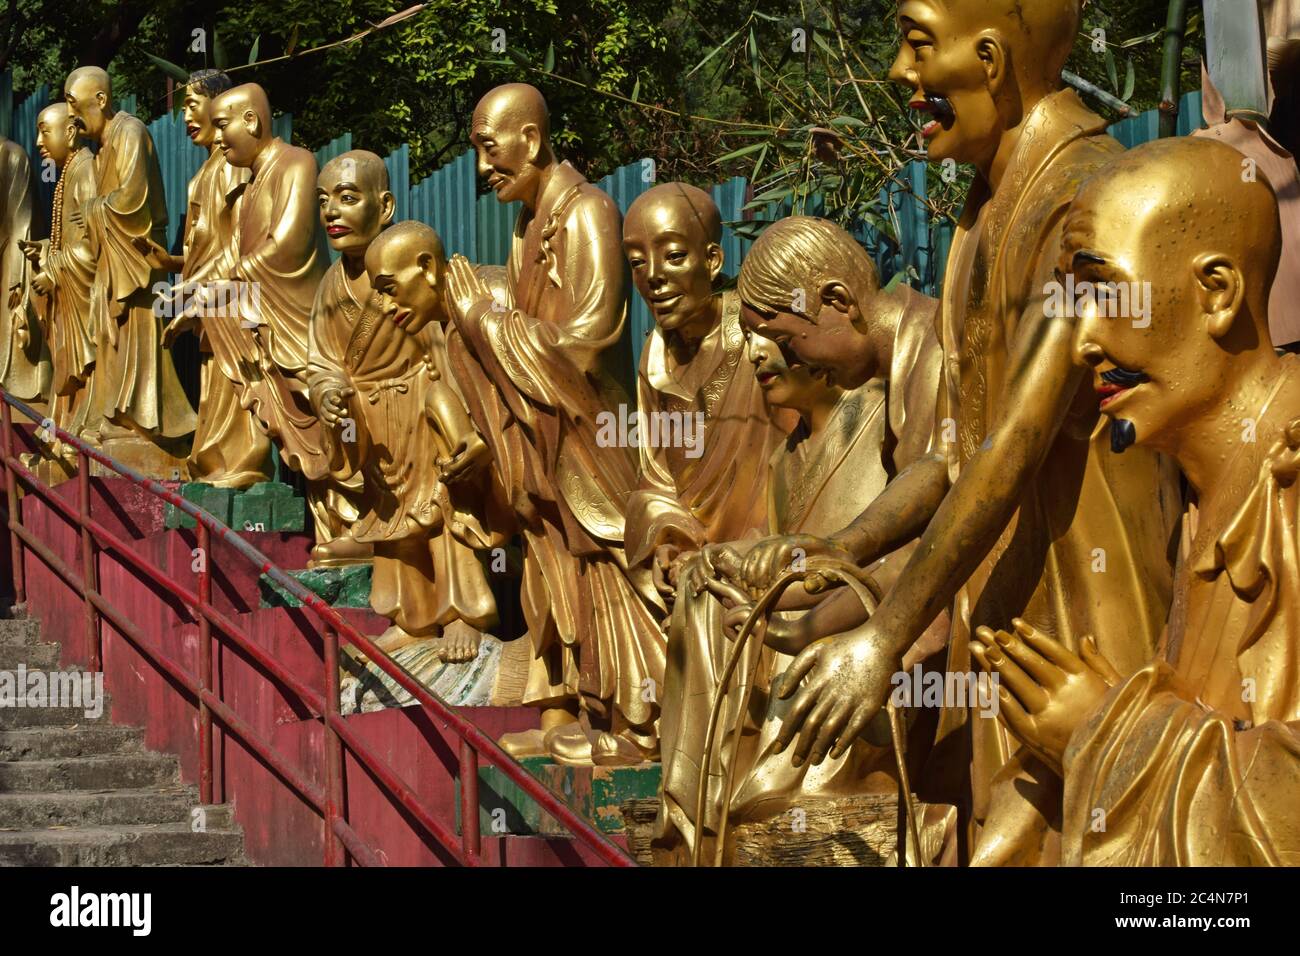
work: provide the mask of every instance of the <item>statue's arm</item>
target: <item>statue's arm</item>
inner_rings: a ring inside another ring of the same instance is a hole
[[[235,277],[251,281],[257,278],[259,267],[278,274],[294,273],[310,258],[317,244],[319,223],[315,193],[315,179],[314,164],[309,157],[295,157],[283,174],[274,214],[271,218],[272,227],[259,244],[242,256],[235,265]]]

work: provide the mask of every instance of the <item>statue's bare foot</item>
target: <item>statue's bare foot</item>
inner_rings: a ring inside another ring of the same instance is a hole
[[[592,744],[591,739],[581,723],[577,721],[554,728],[545,734],[545,749],[557,763],[570,766],[592,766]]]
[[[373,547],[369,544],[358,542],[349,535],[343,535],[331,541],[315,546],[312,550],[308,567],[331,567],[364,562],[373,559]]]
[[[481,632],[462,621],[455,621],[445,627],[437,649],[438,657],[446,663],[458,663],[472,661],[477,657],[482,636]]]
[[[497,740],[499,745],[507,754],[516,759],[531,756],[544,756],[547,752],[544,742],[544,732],[540,729],[531,729],[526,731],[507,733]]]
[[[654,759],[654,754],[648,754],[634,741],[623,736],[603,731],[592,746],[592,763],[597,766],[628,766],[637,765]]]

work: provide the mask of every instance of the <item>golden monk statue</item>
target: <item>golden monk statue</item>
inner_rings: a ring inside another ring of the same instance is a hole
[[[45,108],[37,117],[37,146],[43,159],[53,162],[60,172],[53,199],[49,242],[28,242],[21,244],[34,270],[31,282],[44,336],[50,350],[52,367],[50,416],[56,426],[78,437],[98,436],[102,422],[102,408],[95,398],[96,341],[90,318],[90,290],[99,256],[83,223],[74,221],[72,213],[96,195],[95,159],[90,150],[80,147],[77,125],[66,104],[60,101]],[[64,447],[55,451],[58,457],[75,460],[75,453]]]
[[[152,141],[143,123],[131,114],[113,111],[109,75],[100,67],[86,66],[70,72],[64,86],[65,102],[90,139],[98,144],[96,195],[71,212],[72,221],[85,227],[98,256],[89,302],[89,322],[96,335],[97,394],[105,421],[100,431],[107,451],[139,466],[173,477],[173,463],[183,450],[170,440],[189,435],[195,428],[195,414],[179,383],[170,353],[160,342],[162,323],[153,289],[165,275],[138,250],[135,241],[144,237],[162,245],[167,220],[160,169]],[[158,449],[142,448],[142,438],[154,443]]]
[[[1001,720],[1064,778],[1063,862],[1076,865],[1239,866],[1300,865],[1300,646],[1300,358],[1276,355],[1269,340],[1269,296],[1282,245],[1277,203],[1265,181],[1242,181],[1240,154],[1223,144],[1197,139],[1166,139],[1142,146],[1108,166],[1082,188],[1067,217],[1059,268],[1100,289],[1147,283],[1161,309],[1147,328],[1107,318],[1095,301],[1078,321],[1075,355],[1091,369],[1097,397],[1120,447],[1153,447],[1181,465],[1194,499],[1176,581],[1174,604],[1156,661],[1127,676],[1107,660],[1105,628],[1124,629],[1132,623],[1122,613],[1098,622],[1098,632],[1074,651],[1024,620],[1005,630],[981,629],[974,656],[1001,678]]]
[[[792,216],[767,227],[741,267],[738,286],[752,366],[767,404],[798,412],[798,425],[764,465],[762,498],[768,513],[764,532],[796,540],[820,540],[843,527],[898,474],[927,453],[941,353],[934,326],[934,302],[909,291],[892,296],[880,292],[873,261],[849,233],[825,220]],[[711,549],[685,563],[671,621],[662,730],[664,781],[656,831],[659,844],[694,846],[697,836],[696,804],[701,767],[710,767],[704,824],[707,844],[717,837],[728,769],[732,775],[730,821],[763,820],[811,800],[897,790],[892,750],[862,741],[837,758],[812,768],[775,745],[788,706],[771,695],[772,682],[811,639],[800,624],[819,597],[792,586],[766,628],[765,644],[746,646],[736,673],[755,676],[739,740],[724,732],[735,724],[747,690],[739,679],[729,683],[713,754],[704,754],[710,709],[734,635],[726,631],[749,615],[751,601],[714,571],[738,566],[749,541]],[[779,344],[751,330],[794,306],[802,303],[801,327]],[[795,347],[812,355],[834,356],[834,366],[810,364]],[[906,560],[905,551],[885,562],[890,569]],[[872,570],[885,580],[884,566]]]
[[[231,262],[236,228],[234,219],[236,194],[250,180],[249,170],[229,164],[218,147],[211,112],[213,100],[232,85],[227,75],[214,69],[194,72],[184,90],[183,115],[190,140],[208,151],[208,156],[188,185],[188,203],[182,256],[176,258],[146,238],[136,244],[167,272],[182,274],[181,285],[174,287],[169,297],[176,315],[164,331],[164,343],[168,345],[182,329],[198,327],[202,359],[198,419],[188,464],[191,479],[221,487],[244,488],[273,478],[270,441],[250,412],[241,406],[240,360],[256,352],[251,330],[241,329],[239,312],[227,302],[235,289],[212,282],[218,269]]]
[[[865,564],[921,532],[924,536],[898,581],[866,624],[836,639],[817,642],[801,653],[775,690],[790,702],[779,742],[814,762],[839,757],[882,708],[906,650],[945,608],[953,608],[948,672],[970,674],[970,636],[978,625],[1004,626],[1019,615],[1074,650],[1085,633],[1112,642],[1101,649],[1122,673],[1131,673],[1150,661],[1169,603],[1173,578],[1169,556],[1181,503],[1169,463],[1144,450],[1114,457],[1082,369],[1072,363],[1074,321],[1069,310],[1051,306],[1062,297],[1056,271],[1061,219],[1080,182],[1121,150],[1073,92],[1061,89],[1060,75],[1081,19],[1078,0],[905,0],[898,12],[904,41],[890,75],[913,90],[912,107],[926,113],[930,159],[973,163],[977,173],[949,254],[941,313],[944,366],[936,424],[938,453],[908,468],[852,525],[821,546]],[[1054,862],[1060,842],[1050,814],[1059,804],[1059,782],[1040,760],[1018,753],[996,720],[976,719],[963,703],[951,701],[942,716],[922,799],[959,805],[973,862]],[[791,548],[777,540],[757,564],[767,572],[746,582],[756,588],[790,561]],[[1137,297],[1128,303],[1132,321],[1149,321],[1151,302]]]
[[[766,461],[794,423],[786,420],[784,430],[772,421],[750,363],[745,360],[739,297],[734,291],[714,292],[723,264],[721,215],[708,193],[682,182],[654,186],[632,203],[624,223],[623,244],[635,285],[656,321],[644,348],[637,382],[641,431],[653,436],[658,422],[663,435],[674,426],[693,437],[693,444],[644,441],[640,442],[641,484],[628,502],[625,537],[628,560],[635,565],[651,561],[656,588],[669,601],[676,588],[676,564],[707,543],[737,540],[766,525]]]
[[[32,321],[32,305],[28,263],[23,250],[30,238],[33,208],[33,196],[31,166],[26,153],[17,143],[0,137],[0,283],[0,385],[13,396],[29,400],[41,397],[48,389],[51,371],[50,360],[39,325]]]
[[[649,606],[656,599],[649,573],[629,572],[623,549],[625,500],[637,484],[634,449],[598,430],[598,424],[628,414],[627,399],[603,366],[603,354],[620,340],[626,315],[620,215],[613,201],[552,152],[546,102],[533,86],[511,84],[491,90],[475,107],[471,137],[478,154],[479,170],[501,202],[522,201],[508,267],[507,303],[498,305],[466,259],[453,257],[448,280],[449,307],[460,334],[448,342],[455,374],[517,517],[524,542],[523,610],[534,655],[524,702],[542,708],[541,729],[505,737],[501,744],[516,755],[547,752],[569,762],[631,763],[656,756],[659,689],[662,685],[664,638]]]
[[[239,331],[250,330],[256,351],[240,364],[241,400],[279,447],[284,462],[308,480],[308,502],[315,520],[317,547],[312,553],[315,565],[369,558],[369,549],[356,543],[346,530],[357,518],[356,506],[342,487],[329,480],[329,464],[321,425],[308,397],[308,344],[310,311],[327,266],[316,198],[317,163],[309,151],[288,144],[272,133],[270,104],[263,89],[255,84],[243,84],[220,94],[209,107],[218,146],[230,165],[251,170],[251,181],[243,187],[237,200],[236,239],[224,261],[213,269],[212,278],[233,283],[238,292],[229,298],[239,317]],[[241,341],[214,344],[215,354],[241,355]],[[231,328],[225,324],[208,329],[210,335]]]

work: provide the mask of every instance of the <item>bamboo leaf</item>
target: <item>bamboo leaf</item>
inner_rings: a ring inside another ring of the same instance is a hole
[[[687,79],[709,62],[715,56],[730,44],[742,31],[743,27],[734,32],[720,44],[714,48],[694,67],[686,74]]]
[[[639,103],[640,77],[638,76],[634,84],[631,96],[631,100],[635,103]]]
[[[551,74],[554,70],[555,58],[554,44],[552,40],[548,45],[544,61],[544,71]]]
[[[189,73],[181,67],[169,61],[146,52],[146,56],[165,73],[179,82],[184,83],[188,82],[189,77]]]
[[[761,142],[759,143],[754,143],[724,155],[713,161],[713,164],[716,165],[756,152],[767,147],[766,143]]]
[[[754,74],[756,86],[759,92],[762,93],[762,78],[759,63],[758,51],[755,33],[751,26],[749,33],[749,40],[748,40],[751,68]]]
[[[1113,92],[1118,93],[1120,92],[1116,60],[1111,48],[1107,47],[1105,54],[1105,63],[1107,73]]]
[[[1126,73],[1124,86],[1124,90],[1120,98],[1126,102],[1130,101],[1135,91],[1136,77],[1134,63],[1130,56],[1126,60]]]
[[[260,44],[260,33],[255,39],[250,50],[247,63],[251,65],[257,62],[258,55]]]

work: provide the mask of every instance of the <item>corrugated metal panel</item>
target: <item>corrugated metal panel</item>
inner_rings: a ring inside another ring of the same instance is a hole
[[[287,143],[292,142],[292,122],[293,118],[291,113],[286,113],[272,117],[272,130],[274,135],[280,138]]]
[[[408,218],[410,184],[409,161],[409,146],[403,143],[399,148],[391,153],[384,161],[389,174],[390,190],[394,193],[396,207],[394,221],[402,221]]]
[[[431,226],[439,233],[448,256],[460,254],[473,261],[478,261],[478,227],[475,160],[473,152],[469,150],[410,189],[410,218],[417,219]]]
[[[193,143],[186,131],[182,115],[178,112],[161,116],[148,125],[162,171],[168,216],[167,233],[168,248],[178,253],[183,244],[184,221],[188,211],[188,184],[205,160],[205,151]]]
[[[514,225],[523,204],[516,202],[502,205],[494,195],[489,193],[476,199],[476,212],[478,239],[478,263],[504,266],[508,261]]]
[[[324,146],[314,152],[318,170],[322,168],[332,159],[352,149],[352,133],[348,131],[337,137]]]

